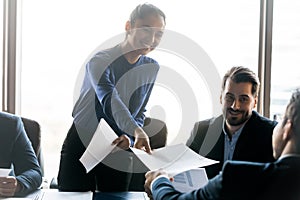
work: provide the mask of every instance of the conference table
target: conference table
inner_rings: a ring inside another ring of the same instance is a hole
[[[97,192],[93,194],[93,200],[149,200],[146,193],[142,192],[117,192],[111,193],[103,192],[105,193],[99,192]]]
[[[137,192],[133,191],[127,192],[61,192],[56,189],[41,189],[23,198],[18,198],[18,200],[23,200],[21,199],[28,200],[62,200],[60,199],[67,200],[149,200],[146,193],[144,192]],[[15,198],[1,198],[0,196],[0,200],[2,199],[9,200],[15,200]]]

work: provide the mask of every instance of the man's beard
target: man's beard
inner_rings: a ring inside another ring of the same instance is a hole
[[[226,111],[226,114],[225,118],[228,124],[232,126],[239,126],[245,123],[250,117],[251,116],[248,111],[233,110],[232,108],[228,108]],[[229,113],[230,112],[234,112],[238,113],[239,116],[233,116],[230,114],[227,115],[227,113]]]

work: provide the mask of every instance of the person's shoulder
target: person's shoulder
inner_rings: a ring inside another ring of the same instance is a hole
[[[119,46],[115,46],[115,47],[104,49],[96,51],[96,53],[92,54],[87,63],[86,66],[87,69],[93,71],[94,74],[97,74],[97,76],[100,76],[107,67],[122,55],[121,51]]]
[[[159,63],[154,59],[150,57],[143,55],[142,55],[140,60],[142,60],[140,61],[146,64],[147,63],[152,63],[156,65],[159,65]]]
[[[1,129],[6,123],[6,125],[15,124],[18,122],[19,122],[20,119],[21,118],[13,114],[5,112],[0,112],[0,117]]]
[[[237,174],[240,179],[241,177],[242,176],[246,176],[257,175],[264,173],[263,171],[264,171],[272,165],[274,165],[274,163],[265,163],[255,162],[243,161],[229,160],[224,163],[222,171],[223,172],[223,176],[227,176],[230,177],[234,175],[235,174]]]
[[[216,117],[213,117],[199,121],[195,122],[195,126],[199,126],[212,124],[221,122],[223,121],[223,117],[224,116],[220,115]]]
[[[275,121],[263,116],[257,112],[256,111],[252,111],[252,117],[254,122],[255,120],[255,123],[258,123],[264,126],[270,127],[274,127],[273,128],[277,125],[278,122]]]
[[[269,182],[270,174],[272,174],[274,167],[274,163],[260,163],[256,162],[236,161],[231,161],[224,162],[223,168],[221,173],[222,177],[222,184],[223,188],[224,196],[229,197],[223,199],[252,199],[262,192],[261,189],[265,187]]]
[[[265,163],[255,162],[245,161],[233,160],[229,160],[225,162],[223,167],[224,171],[225,169],[234,168],[240,168],[255,167],[259,167],[264,166],[267,164]]]
[[[122,52],[119,46],[118,45],[110,48],[103,49],[96,52],[92,58],[93,59],[98,59],[109,60],[113,60],[121,56],[122,54]]]
[[[21,118],[19,116],[12,114],[4,112],[0,112],[0,126],[1,130],[0,132],[6,135],[6,136],[9,135],[5,133],[9,133],[10,136],[13,136],[16,131],[20,125],[21,123]]]

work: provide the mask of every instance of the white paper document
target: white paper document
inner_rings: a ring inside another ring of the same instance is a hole
[[[8,176],[11,171],[11,169],[4,168],[0,168],[0,177],[4,177]]]
[[[99,124],[93,136],[93,137],[86,150],[80,159],[80,161],[84,166],[86,169],[87,173],[92,169],[108,155],[116,146],[117,145],[112,145],[112,142],[118,137],[104,119],[101,119]]]
[[[218,161],[206,158],[196,153],[189,148],[184,144],[179,144],[175,145],[169,146],[153,150],[151,155],[141,150],[134,148],[130,148],[137,156],[150,170],[163,169],[170,175],[173,176],[182,172],[192,169],[206,166],[218,163]]]
[[[198,189],[202,187],[208,183],[208,178],[206,172],[204,168],[195,168],[197,169],[192,169],[181,173],[174,176],[174,180],[172,183],[173,185],[178,191],[183,192],[189,192]]]

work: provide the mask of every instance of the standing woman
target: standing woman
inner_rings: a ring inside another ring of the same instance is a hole
[[[126,34],[125,40],[119,44],[111,48],[99,51],[92,57],[86,65],[85,74],[79,97],[74,107],[72,115],[74,119],[73,123],[65,139],[61,152],[61,157],[58,178],[58,186],[61,191],[86,191],[90,190],[111,191],[124,191],[128,190],[131,174],[127,173],[132,163],[132,158],[129,156],[128,151],[118,151],[109,155],[91,171],[87,174],[84,167],[79,160],[89,143],[98,125],[99,121],[103,118],[108,123],[118,136],[118,137],[113,143],[124,150],[128,150],[130,146],[144,150],[149,153],[151,152],[148,135],[142,129],[145,117],[144,112],[156,79],[159,68],[159,64],[154,60],[146,55],[157,47],[162,37],[165,26],[165,15],[160,9],[153,5],[149,4],[140,4],[132,12],[125,26]]]

